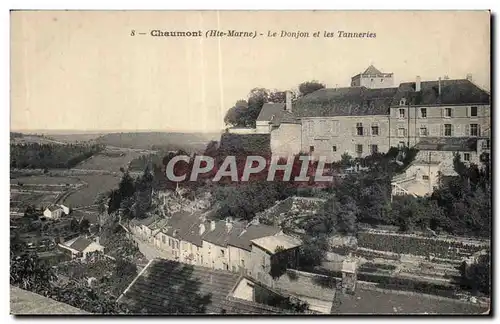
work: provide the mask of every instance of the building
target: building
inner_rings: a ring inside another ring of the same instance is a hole
[[[230,218],[223,221],[217,221],[213,220],[209,222],[209,226],[204,233],[202,237],[203,245],[202,249],[203,253],[203,261],[202,265],[210,268],[229,271],[231,260],[230,262],[229,248],[228,244],[231,237],[239,235],[244,229],[244,224],[237,222],[233,222]]]
[[[69,215],[71,210],[70,209],[70,208],[66,206],[61,204],[60,207],[62,208],[63,212],[65,215]]]
[[[65,252],[70,254],[72,258],[80,258],[81,260],[85,260],[89,253],[98,252],[104,252],[104,246],[100,245],[98,241],[93,241],[84,237],[80,236],[64,243],[59,244],[59,247]]]
[[[276,235],[282,233],[281,229],[276,227],[259,224],[251,224],[245,228],[237,235],[230,236],[228,243],[229,265],[230,270],[234,272],[241,272],[252,276],[252,269],[248,269],[252,262],[252,240],[267,236]]]
[[[406,169],[403,173],[395,177],[392,181],[392,196],[403,195],[424,196],[433,192],[434,188],[439,185],[441,176],[457,176],[454,170],[453,161],[456,153],[460,156],[461,161],[467,165],[472,163],[480,166],[484,159],[488,160],[490,152],[490,142],[489,138],[473,137],[427,137],[415,145],[415,148],[419,150],[415,159]]]
[[[299,248],[301,244],[300,240],[290,236],[282,234],[275,235],[258,238],[251,241],[252,245],[251,256],[251,265],[252,277],[256,278],[259,281],[271,286],[273,279],[271,276],[271,270],[274,264],[278,262],[278,257],[284,254],[288,262],[288,268],[293,269],[297,268],[299,256]]]
[[[490,94],[473,83],[469,74],[466,79],[450,80],[423,81],[418,77],[412,82],[403,82],[397,88],[393,86],[393,74],[381,72],[372,66],[352,78],[351,87],[327,88],[318,90],[294,101],[292,109],[285,104],[265,104],[261,112],[261,128],[269,121],[270,125],[270,143],[272,154],[284,157],[302,152],[308,153],[316,159],[321,156],[326,158],[326,162],[339,161],[344,153],[356,158],[362,158],[377,152],[386,153],[390,147],[407,146],[414,146],[423,139],[430,137],[490,137]],[[273,114],[276,110],[281,114]],[[277,116],[271,121],[273,115]]]
[[[365,71],[352,77],[351,80],[351,87],[355,87],[378,88],[386,88],[393,87],[393,73],[382,73],[376,68],[371,64]]]
[[[118,299],[118,303],[124,303],[137,314],[153,314],[157,315],[168,314],[268,314],[285,313],[285,310],[263,304],[254,301],[253,289],[246,285],[253,282],[249,279],[245,281],[241,275],[223,271],[218,271],[205,267],[182,264],[174,261],[160,260],[152,260],[146,267],[133,281]],[[260,289],[260,295],[265,293],[264,289]]]
[[[61,218],[64,212],[63,208],[61,206],[57,205],[50,205],[44,210],[43,214],[45,218],[54,219],[52,220],[57,220]]]

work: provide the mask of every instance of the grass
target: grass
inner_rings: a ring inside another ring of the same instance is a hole
[[[123,151],[124,155],[120,156],[117,154],[98,154],[90,158],[79,164],[75,167],[76,169],[95,170],[103,170],[115,172],[119,172],[121,167],[126,167],[130,161],[139,156],[140,156],[140,153],[131,151]],[[107,151],[107,153],[112,153],[112,151]]]
[[[11,178],[10,183],[15,184],[21,183],[26,185],[31,184],[45,184],[49,185],[68,184],[77,184],[81,182],[78,179],[69,177],[60,177],[40,176],[25,176],[27,177]]]
[[[107,191],[111,189],[116,189],[120,180],[120,176],[106,175],[87,175],[85,176],[79,176],[78,178],[87,183],[87,186],[70,195],[64,200],[64,204],[72,207],[76,207],[93,205],[96,197],[99,193]]]

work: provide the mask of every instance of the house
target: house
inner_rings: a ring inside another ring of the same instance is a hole
[[[61,204],[60,207],[62,208],[63,212],[65,215],[69,215],[71,210],[70,209],[70,208],[66,206]]]
[[[203,253],[203,265],[215,269],[225,270],[230,271],[229,247],[228,244],[231,237],[239,235],[244,229],[245,224],[238,222],[234,222],[230,219],[218,221],[212,220],[208,223],[209,227],[207,227],[202,237],[203,245],[202,249]]]
[[[278,235],[275,235],[258,238],[251,241],[252,245],[251,254],[251,268],[252,276],[258,280],[271,286],[270,282],[272,281],[271,272],[272,267],[278,262],[279,258],[285,255],[287,262],[287,266],[292,269],[298,266],[299,248],[301,245],[301,241],[291,236],[283,234]]]
[[[378,152],[387,152],[391,147],[414,146],[421,140],[430,137],[489,137],[491,120],[490,111],[490,94],[473,83],[470,74],[466,79],[421,81],[420,77],[416,77],[415,82],[405,82],[394,88],[392,73],[383,73],[371,65],[364,72],[352,77],[351,87],[326,88],[318,90],[298,99],[288,109],[282,106],[263,106],[260,128],[269,123],[271,154],[284,157],[302,152],[308,153],[314,158],[325,157],[327,162],[339,161],[344,153],[356,158],[362,158]],[[269,119],[276,115],[274,123]],[[281,113],[274,114],[275,110]]]
[[[434,188],[438,186],[441,176],[457,176],[454,170],[453,161],[456,153],[466,165],[472,163],[480,166],[482,158],[485,154],[489,155],[489,139],[478,137],[456,137],[452,138],[434,137],[430,137],[421,140],[415,146],[418,152],[413,162],[407,167],[403,173],[393,178],[392,183],[392,196],[403,195],[424,196],[432,193]]]
[[[60,219],[63,213],[64,212],[62,207],[57,205],[50,205],[44,210],[43,214],[45,218],[56,220]]]
[[[126,305],[136,314],[164,315],[169,314],[267,314],[282,313],[286,311],[247,300],[234,297],[234,290],[241,280],[241,276],[230,272],[216,270],[204,267],[189,265],[173,261],[156,259],[149,262],[147,266],[137,276],[117,300]]]
[[[260,224],[250,224],[243,229],[239,234],[230,237],[228,243],[229,265],[229,269],[234,272],[241,272],[251,275],[251,262],[252,240],[263,237],[281,233],[281,229],[277,227]]]
[[[100,245],[98,239],[97,241],[93,241],[84,237],[80,236],[64,243],[59,244],[59,247],[65,252],[70,254],[72,258],[79,258],[85,260],[88,254],[94,252],[104,252],[104,246]]]

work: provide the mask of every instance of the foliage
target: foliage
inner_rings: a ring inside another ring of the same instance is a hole
[[[253,88],[248,95],[248,100],[240,100],[235,103],[235,105],[228,110],[224,118],[224,124],[236,127],[255,127],[257,118],[264,104],[269,102],[274,103],[284,103],[286,99],[286,95],[284,91],[270,90],[263,88]]]
[[[462,256],[469,255],[482,249],[480,246],[458,242],[439,240],[435,239],[410,236],[392,235],[378,234],[374,233],[360,232],[358,235],[358,246],[364,248],[386,251],[401,254],[410,254],[422,256],[428,256],[432,254],[437,257],[451,259],[461,259]]]
[[[287,252],[286,251],[283,246],[277,246],[274,254],[272,257],[271,263],[270,274],[273,279],[276,279],[280,277],[284,274],[285,274],[288,266],[289,261]]]
[[[71,168],[75,166],[79,163],[102,151],[105,146],[94,144],[95,145],[85,144],[69,144],[65,145],[53,144],[45,144],[32,143],[28,144],[11,144],[10,149],[10,164],[12,168],[32,168],[37,169],[60,168]]]
[[[472,264],[467,267],[464,261],[461,267],[462,285],[474,292],[480,292],[485,294],[489,296],[491,292],[491,259],[490,252],[486,250],[486,253],[479,256],[477,262]]]
[[[308,94],[324,88],[325,88],[325,85],[314,80],[313,81],[309,81],[301,83],[298,88],[300,95],[300,96],[304,96]]]

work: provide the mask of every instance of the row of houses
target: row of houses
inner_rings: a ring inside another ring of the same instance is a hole
[[[162,251],[171,259],[183,263],[215,269],[266,277],[277,254],[278,248],[280,252],[288,254],[289,266],[294,269],[297,265],[298,254],[301,243],[297,238],[284,234],[280,228],[257,223],[249,223],[233,220],[229,218],[225,220],[213,220],[213,211],[198,212],[178,212],[167,218],[161,218],[154,216],[142,220],[135,219],[130,222],[129,227],[132,234],[136,237]]]

